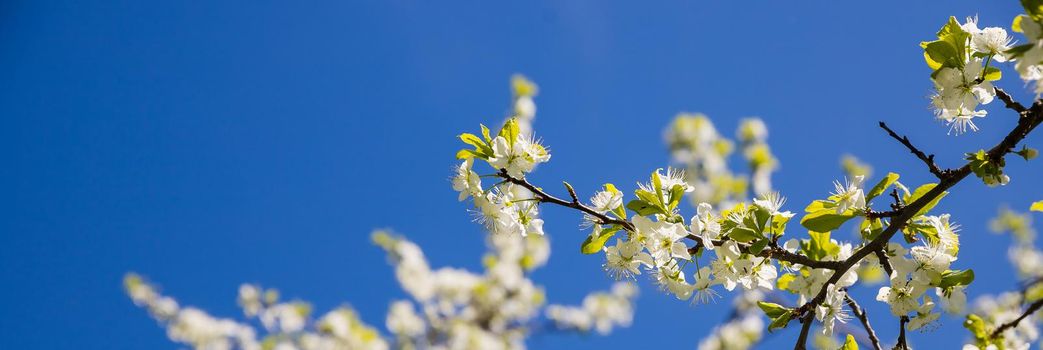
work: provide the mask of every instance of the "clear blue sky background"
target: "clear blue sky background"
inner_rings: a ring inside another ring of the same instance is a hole
[[[980,15],[983,24],[1007,26],[1020,9],[1016,1],[730,2],[529,1],[525,2],[331,1],[156,1],[11,1],[0,3],[0,112],[5,124],[0,130],[0,190],[0,348],[174,349],[160,329],[122,294],[120,279],[127,270],[144,273],[185,304],[196,305],[223,316],[239,315],[233,299],[241,281],[281,288],[285,296],[311,300],[321,311],[348,302],[381,329],[388,302],[403,296],[382,253],[368,242],[370,230],[390,226],[423,246],[433,265],[478,268],[483,240],[447,181],[458,142],[453,135],[502,120],[509,104],[508,76],[522,71],[541,85],[536,131],[555,153],[531,178],[550,187],[566,178],[586,196],[601,183],[631,184],[668,162],[660,132],[677,111],[704,111],[730,136],[741,116],[761,115],[771,128],[770,140],[783,165],[774,182],[790,199],[790,211],[830,191],[842,153],[852,153],[874,164],[877,175],[896,170],[910,186],[930,180],[923,166],[875,127],[883,119],[952,166],[959,164],[962,153],[994,144],[1014,123],[1014,115],[994,104],[979,133],[954,138],[927,110],[931,87],[918,43],[931,37],[948,16]],[[975,265],[979,274],[971,295],[1015,288],[1015,281],[1005,257],[1009,239],[986,233],[986,223],[1002,202],[1021,209],[1043,196],[1038,180],[1040,164],[1011,160],[1012,185],[994,190],[967,180],[939,206],[965,227],[959,266]],[[530,340],[531,348],[692,348],[727,311],[724,305],[693,307],[660,294],[645,281],[634,326],[608,337],[544,336]],[[600,271],[602,256],[581,256],[576,249],[584,236],[575,213],[547,207],[545,217],[554,249],[549,265],[533,277],[547,288],[551,302],[577,303],[587,291],[611,285]],[[927,348],[953,348],[967,338],[957,319],[946,319],[946,325],[931,334],[912,333],[912,343]],[[872,298],[876,288],[859,290],[883,338],[893,342],[898,323]],[[763,348],[788,348],[795,336],[793,329],[772,336]],[[1000,83],[1025,101],[1029,98],[1016,76],[1011,73]],[[1028,143],[1043,147],[1037,134]],[[804,235],[795,225],[788,235]]]

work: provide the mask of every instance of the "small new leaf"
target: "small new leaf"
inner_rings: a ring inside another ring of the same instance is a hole
[[[969,285],[975,278],[973,270],[970,269],[966,270],[950,270],[943,273],[941,281],[937,287],[944,289],[956,286],[965,285]]]
[[[886,191],[891,185],[899,179],[900,175],[896,173],[890,172],[873,187],[870,191],[866,193],[865,197],[867,202],[880,195]]]
[[[614,236],[621,228],[617,225],[613,225],[608,228],[600,230],[597,230],[587,237],[581,246],[581,252],[584,254],[595,254],[601,252],[608,239]]]
[[[854,337],[850,334],[848,334],[844,343],[840,349],[838,350],[858,350],[859,348],[857,342],[856,342]]]
[[[635,199],[630,201],[626,204],[626,208],[642,216],[646,216],[663,213],[663,211],[657,206],[651,204],[643,200],[639,199]]]

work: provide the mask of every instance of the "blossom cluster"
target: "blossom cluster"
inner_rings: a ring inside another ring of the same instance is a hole
[[[932,98],[932,104],[937,118],[949,124],[951,133],[960,134],[968,130],[978,131],[973,119],[987,116],[987,111],[978,109],[979,104],[988,104],[995,98],[995,91],[991,82],[999,79],[1002,73],[995,67],[990,67],[991,62],[1004,62],[1008,60],[1007,52],[1010,48],[1011,39],[1003,28],[993,27],[979,29],[975,18],[968,18],[962,25],[953,17],[938,33],[938,40],[922,43],[927,63],[934,71],[932,78],[936,91]]]
[[[932,325],[941,315],[938,309],[958,314],[966,305],[965,287],[974,279],[972,270],[951,270],[959,249],[958,227],[949,223],[949,214],[929,215],[937,199],[922,207],[901,230],[909,246],[898,243],[885,243],[879,254],[865,254],[853,261],[854,252],[865,249],[890,225],[890,218],[873,210],[870,201],[892,188],[897,205],[915,202],[937,185],[929,183],[912,190],[897,180],[899,176],[891,172],[870,189],[865,187],[865,175],[854,175],[849,180],[835,182],[828,198],[810,203],[799,223],[808,230],[807,237],[781,240],[794,213],[782,208],[786,200],[777,193],[769,191],[748,202],[739,198],[739,192],[708,196],[718,203],[698,202],[693,216],[686,218],[678,207],[686,195],[697,194],[700,184],[715,190],[720,187],[700,182],[709,173],[731,175],[724,160],[733,146],[719,135],[707,117],[681,115],[666,134],[674,157],[702,176],[692,176],[684,170],[671,168],[654,170],[646,182],[640,182],[628,201],[615,184],[606,184],[585,203],[579,201],[574,189],[566,184],[573,202],[552,198],[524,178],[496,165],[483,149],[490,138],[462,136],[464,142],[476,148],[459,152],[468,173],[459,172],[453,183],[463,198],[474,197],[476,206],[482,207],[481,193],[502,193],[504,188],[524,187],[530,192],[533,205],[549,202],[584,211],[584,223],[593,229],[580,248],[585,254],[604,252],[606,272],[615,279],[630,279],[646,273],[662,291],[682,300],[703,303],[717,298],[720,289],[749,291],[753,297],[777,290],[795,295],[797,308],[761,301],[756,304],[772,320],[768,330],[785,327],[789,321],[807,314],[821,323],[821,334],[831,336],[836,325],[851,319],[846,309],[851,301],[846,291],[857,283],[861,272],[886,270],[889,283],[879,288],[877,300],[888,304],[894,316],[908,320],[909,331]],[[770,172],[777,165],[764,143],[767,133],[762,121],[753,118],[742,122],[738,134],[752,168]],[[478,176],[471,168],[475,159],[484,159],[492,168],[491,176],[501,179],[493,188],[479,193],[474,186],[456,186]],[[857,230],[862,242],[841,242],[829,235],[853,218],[862,218]],[[742,317],[716,330],[733,333],[742,328],[755,340],[757,321]],[[732,349],[745,348],[728,342],[707,340],[706,344]],[[513,120],[508,120],[498,134],[510,136]],[[522,230],[506,231],[489,228],[495,234],[527,234]],[[505,211],[484,214],[484,223]],[[709,339],[725,336],[715,331]]]
[[[216,318],[199,309],[189,307],[181,308],[174,299],[160,295],[155,287],[133,274],[127,276],[125,286],[132,299],[166,327],[171,340],[188,345],[195,349],[217,350],[226,349],[325,350],[336,349],[444,349],[448,350],[483,349],[525,349],[524,339],[535,330],[545,328],[538,323],[541,310],[546,313],[546,321],[555,329],[607,334],[615,327],[629,327],[633,316],[633,301],[637,293],[635,286],[620,282],[609,292],[594,292],[585,298],[581,307],[553,305],[544,309],[545,297],[543,289],[527,277],[528,273],[546,263],[549,257],[549,244],[543,236],[488,235],[490,251],[483,261],[486,269],[482,275],[451,267],[432,269],[420,248],[412,242],[384,231],[373,234],[373,241],[386,251],[394,267],[396,279],[413,300],[397,300],[390,303],[385,326],[391,337],[386,337],[374,327],[364,324],[353,309],[347,306],[338,307],[313,321],[310,305],[300,301],[280,302],[278,291],[247,283],[240,287],[238,301],[247,321]],[[257,324],[264,333],[259,339]]]
[[[453,267],[431,268],[420,246],[387,231],[377,231],[372,236],[373,242],[387,253],[399,284],[412,299],[391,301],[384,326],[390,334],[387,338],[375,328],[364,324],[352,308],[342,306],[313,321],[310,305],[302,301],[280,302],[277,291],[250,284],[240,286],[238,302],[248,320],[244,322],[215,318],[196,308],[179,308],[175,300],[158,294],[155,287],[132,274],[126,278],[126,289],[131,298],[167,327],[171,340],[199,349],[213,350],[232,349],[317,350],[348,349],[418,349],[447,350],[524,349],[526,337],[534,332],[551,330],[608,333],[617,327],[627,327],[632,323],[637,287],[630,283],[618,282],[608,291],[597,291],[588,295],[580,306],[546,305],[544,290],[527,276],[548,262],[550,254],[549,242],[544,236],[534,196],[530,190],[511,183],[500,183],[483,190],[480,176],[472,170],[474,158],[480,158],[509,176],[522,176],[550,158],[548,152],[531,135],[531,124],[536,111],[532,97],[538,92],[534,83],[517,74],[512,80],[515,113],[494,139],[483,125],[482,139],[470,134],[461,135],[461,139],[477,148],[460,152],[466,160],[458,167],[452,179],[453,187],[460,192],[460,201],[471,197],[477,209],[476,217],[488,229],[487,244],[489,250],[482,261],[485,271],[481,274]],[[265,333],[258,341],[257,324]]]
[[[375,329],[361,322],[353,310],[347,307],[338,308],[326,314],[310,326],[315,330],[306,330],[311,307],[301,301],[279,303],[277,291],[271,290],[262,291],[259,287],[251,285],[241,285],[239,299],[245,315],[259,320],[268,335],[259,341],[257,330],[249,323],[214,317],[202,310],[192,307],[180,307],[174,299],[159,294],[156,287],[146,282],[139,276],[130,273],[124,280],[127,292],[135,303],[149,310],[150,314],[165,327],[171,340],[199,349],[213,350],[234,349],[250,350],[273,349],[278,350],[362,349],[377,350],[388,349],[388,344]]]
[[[595,330],[601,334],[608,334],[616,327],[627,327],[632,323],[633,315],[633,309],[632,300],[638,291],[635,285],[625,282],[617,282],[609,292],[592,293],[585,297],[580,306],[549,305],[546,310],[547,317],[555,322],[556,327],[563,329],[575,329],[585,332]]]
[[[744,119],[736,132],[742,144],[743,154],[747,161],[752,174],[748,176],[733,173],[729,166],[728,158],[734,151],[735,143],[719,133],[710,118],[702,114],[681,113],[676,116],[663,134],[674,162],[682,166],[686,175],[686,180],[692,189],[690,200],[693,205],[704,202],[714,205],[730,205],[745,199],[751,183],[756,195],[770,192],[771,186],[770,175],[777,165],[777,161],[772,155],[766,141],[768,131],[761,119],[753,118]]]
[[[1032,344],[1040,339],[1039,317],[1021,320],[1025,314],[1022,310],[1023,304],[1040,302],[1043,298],[1043,254],[1034,244],[1035,234],[1030,215],[1003,208],[997,217],[990,222],[990,230],[996,233],[1010,233],[1014,239],[1009,251],[1009,259],[1024,287],[1020,292],[1007,292],[996,295],[983,295],[976,299],[971,313],[967,315],[966,328],[971,331],[974,341],[963,348],[967,350],[990,349],[1028,349]],[[1005,324],[1012,325],[993,337],[999,327]],[[1039,211],[1043,211],[1043,202],[1040,203]]]

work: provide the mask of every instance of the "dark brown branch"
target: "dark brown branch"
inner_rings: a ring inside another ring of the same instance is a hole
[[[629,231],[635,231],[634,225],[628,221],[610,217],[605,214],[600,213],[584,205],[576,199],[574,191],[570,191],[575,201],[566,201],[548,194],[541,189],[530,183],[524,179],[518,179],[511,176],[502,168],[497,175],[506,181],[523,187],[531,191],[541,203],[549,203],[571,208],[578,210],[598,220],[598,224],[615,225],[619,225]]]
[[[577,203],[578,204],[580,202],[576,193],[573,187],[567,182],[563,181],[563,184],[566,188],[569,194],[572,199],[573,203]]]
[[[1000,336],[1005,331],[1012,328],[1017,326],[1020,322],[1034,313],[1040,309],[1043,305],[1043,300],[1038,300],[1033,303],[1016,319],[1003,324],[998,327],[991,333],[990,338],[994,339]]]
[[[881,266],[890,278],[893,271],[892,265],[891,265],[888,257],[886,253],[883,249],[882,249],[875,251],[875,253]]]
[[[907,136],[900,136],[886,125],[882,120],[879,124],[880,127],[887,131],[890,136],[898,141],[909,149],[914,155],[925,163],[928,167],[930,172],[940,179],[944,178],[947,172],[940,169],[934,161],[934,155],[927,155],[912,144]]]
[[[878,211],[866,210],[865,216],[869,219],[890,218],[898,215],[900,210],[894,209],[896,210],[882,211]]]
[[[894,201],[894,202],[891,206],[892,209],[897,211],[903,207],[904,207],[904,203],[903,201],[900,197],[898,193],[898,189],[896,188],[892,188],[892,190],[890,194]]]
[[[924,207],[972,173],[970,163],[966,163],[958,169],[946,171],[937,185],[915,201],[906,205],[900,210],[900,214],[894,217],[889,225],[874,239],[854,252],[833,274],[814,298],[796,309],[795,315],[813,315],[814,308],[825,300],[829,285],[835,285],[848,270],[867,256],[885,248],[887,244],[899,230],[907,224]],[[1013,150],[1016,145],[1021,141],[1043,121],[1043,100],[1037,100],[1028,111],[1019,118],[1018,123],[999,143],[987,151],[987,155],[992,159],[1000,159]],[[795,345],[795,349],[804,349],[807,337],[805,333]],[[881,126],[890,131],[882,122]]]
[[[906,325],[909,321],[909,318],[906,316],[902,316],[900,319],[900,332],[895,349],[905,350],[909,349],[907,344],[906,335]]]
[[[810,332],[810,327],[814,320],[814,311],[806,312],[806,315],[801,318],[802,327],[794,350],[806,350],[806,344],[808,336]]]
[[[1028,113],[1028,108],[1016,101],[1008,94],[1000,88],[994,88],[997,98],[1004,102],[1005,106],[1006,107],[1013,110],[1017,112],[1022,116]]]
[[[806,266],[813,268],[820,268],[833,270],[838,268],[842,265],[840,261],[835,261],[815,260],[800,254],[790,252],[778,246],[768,246],[756,254],[757,257],[771,258],[778,260]],[[694,254],[705,245],[702,238],[698,236],[689,234],[686,238],[694,241],[695,245],[687,250],[690,254]],[[750,245],[739,243],[738,245],[740,252],[750,254]],[[727,240],[713,240],[714,246],[722,246]]]
[[[845,295],[845,300],[852,312],[861,322],[867,332],[870,341],[875,350],[882,350],[879,340],[868,319],[867,312],[859,306],[857,302],[849,295]]]
[[[497,175],[506,181],[523,187],[532,192],[541,203],[550,203],[578,210],[598,220],[598,224],[618,225],[631,232],[637,231],[635,227],[630,221],[610,217],[580,203],[571,185],[564,183],[574,201],[567,201],[548,194],[538,187],[530,183],[525,179],[518,179],[509,175],[505,170],[501,169]],[[792,253],[774,246],[759,252],[758,256],[765,257],[771,257],[777,260],[790,262],[815,268],[838,269],[841,265],[840,261],[823,261],[815,260],[803,255]],[[686,236],[697,244],[688,250],[694,254],[703,244],[702,239],[692,234]],[[749,253],[749,245],[739,244],[740,251]],[[723,244],[725,240],[717,240],[713,242],[717,247]]]

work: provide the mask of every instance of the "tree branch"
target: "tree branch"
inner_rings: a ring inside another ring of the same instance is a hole
[[[798,308],[796,314],[808,313],[809,316],[814,314],[809,311],[824,301],[830,285],[835,285],[847,271],[867,256],[879,250],[883,250],[900,228],[905,226],[920,210],[972,173],[970,162],[955,170],[947,170],[937,185],[915,201],[907,204],[900,209],[900,214],[893,218],[889,225],[876,238],[857,250],[835,270],[833,274],[814,298]],[[1040,124],[1043,120],[1043,100],[1037,100],[1018,121],[1017,125],[996,145],[987,151],[987,155],[993,159],[1000,159],[1013,150],[1015,146]],[[797,342],[794,349],[804,349],[807,336],[803,335]],[[916,153],[920,152],[910,145],[907,146]],[[881,126],[890,131],[882,122]],[[897,136],[891,131],[892,136]]]
[[[545,192],[525,179],[519,179],[511,176],[502,168],[497,175],[506,181],[523,187],[532,192],[541,203],[549,203],[578,210],[598,220],[602,224],[612,224],[621,226],[628,231],[635,232],[636,228],[630,221],[611,217],[596,211],[580,202],[571,186],[564,183],[574,201],[567,201],[553,196]],[[771,257],[777,260],[803,265],[815,268],[836,269],[841,267],[841,261],[823,261],[815,260],[803,255],[789,252],[781,248],[773,246],[756,254],[762,257]],[[699,249],[704,244],[699,236],[689,235],[686,237],[697,244],[688,250],[693,253]],[[739,243],[739,249],[745,253],[749,253],[749,245]],[[721,245],[727,240],[716,240],[712,242],[717,246]]]
[[[500,169],[498,176],[502,178],[506,181],[523,187],[532,192],[541,203],[550,203],[578,210],[597,219],[602,224],[615,224],[623,227],[629,231],[635,231],[634,225],[628,221],[610,217],[605,214],[600,213],[586,206],[579,201],[570,185],[566,184],[569,191],[574,200],[572,201],[566,201],[548,194],[541,189],[530,183],[524,179],[518,179],[511,176],[507,173],[505,169]]]
[[[808,336],[810,332],[810,327],[814,320],[814,312],[807,312],[805,316],[801,319],[802,327],[794,350],[806,350],[806,344]]]
[[[900,332],[897,343],[895,349],[905,350],[909,349],[907,344],[906,335],[906,325],[909,321],[909,318],[906,316],[902,316],[900,319]]]
[[[907,136],[900,136],[886,125],[882,120],[879,124],[880,127],[887,131],[890,136],[898,141],[905,146],[916,156],[928,166],[930,172],[940,179],[942,179],[946,176],[947,170],[941,170],[934,161],[934,155],[927,155],[912,144]]]
[[[990,338],[996,338],[1000,336],[1003,332],[1007,330],[1017,326],[1020,322],[1040,309],[1043,305],[1043,300],[1038,300],[1033,303],[1016,319],[1003,324],[998,327],[990,334]]]
[[[999,88],[994,88],[995,92],[998,98],[1006,104],[1004,106],[1017,112],[1023,116],[1028,113],[1028,109],[1023,105],[1016,101],[1008,94],[1003,90]]]
[[[889,277],[890,277],[893,271],[892,265],[891,265],[888,257],[885,251],[883,249],[874,251],[882,267]]]
[[[861,322],[867,332],[869,338],[875,350],[882,350],[879,340],[874,330],[869,323],[867,312],[859,306],[855,300],[848,295],[845,295],[845,300],[852,312]]]

